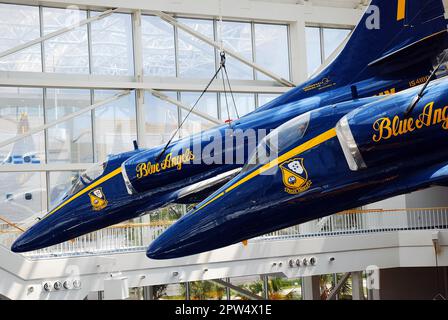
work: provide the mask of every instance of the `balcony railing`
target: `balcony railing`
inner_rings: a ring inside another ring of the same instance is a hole
[[[351,210],[267,234],[250,241],[268,241],[317,237],[324,237],[344,235],[407,230],[438,229],[448,229],[448,208],[437,208],[400,209],[386,210]],[[146,223],[129,223],[115,225],[48,248],[24,254],[26,256],[33,259],[67,256],[102,254],[145,250],[147,246],[175,221],[153,221]],[[3,222],[0,226],[0,244],[9,247],[22,231],[20,225],[11,224]]]

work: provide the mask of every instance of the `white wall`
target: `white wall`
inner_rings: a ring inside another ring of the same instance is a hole
[[[416,192],[406,195],[406,208],[420,208],[443,207],[448,207],[448,187],[434,187],[432,188]]]

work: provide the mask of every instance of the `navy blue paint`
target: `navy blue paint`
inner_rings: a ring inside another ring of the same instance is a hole
[[[448,131],[436,124],[413,132],[376,143],[371,143],[374,132],[372,125],[375,120],[385,115],[390,116],[399,115],[402,120],[410,100],[417,94],[418,90],[414,89],[356,109],[348,115],[354,137],[360,138],[357,142],[366,146],[360,150],[363,155],[369,155],[368,168],[357,171],[350,171],[337,137],[335,137],[299,155],[304,161],[304,165],[312,182],[311,189],[297,195],[292,195],[284,191],[281,171],[276,167],[270,170],[271,175],[258,175],[195,212],[189,212],[166,231],[150,245],[146,255],[153,259],[176,258],[216,249],[277,230],[384,199],[396,195],[413,191],[433,185],[446,183],[448,179]],[[334,127],[341,118],[353,109],[351,102],[340,105],[325,107],[312,112],[310,125],[304,137],[287,148],[280,151],[281,155],[309,140]],[[443,107],[448,105],[448,79],[443,79],[429,86],[427,92],[412,114],[418,115],[427,103],[434,101],[434,107]],[[242,173],[197,205],[198,208],[261,166],[259,165],[248,172]],[[258,190],[255,196],[253,190]]]
[[[316,112],[322,115],[322,120],[313,119],[309,133],[314,133],[333,126],[339,117],[365,104],[381,99],[375,95],[394,88],[397,92],[409,88],[410,82],[428,74],[434,59],[447,44],[447,32],[418,43],[427,36],[447,29],[441,0],[417,0],[408,2],[408,14],[405,21],[396,22],[396,3],[391,0],[373,0],[372,4],[379,7],[381,13],[380,30],[367,30],[364,24],[370,15],[366,14],[361,20],[347,45],[335,61],[319,74],[264,106],[232,123],[232,130],[252,128],[270,130],[308,111],[331,105]],[[147,150],[136,150],[109,158],[104,175],[123,165],[137,193],[132,195],[127,194],[122,175],[118,175],[101,185],[109,206],[99,211],[93,211],[86,193],[36,224],[27,231],[14,243],[12,250],[16,252],[30,251],[63,242],[86,233],[132,218],[178,200],[180,189],[243,165],[239,164],[207,165],[203,164],[185,165],[181,171],[174,169],[148,176],[144,179],[137,179],[135,168],[138,163],[158,159],[162,146]],[[317,187],[320,180],[327,176],[326,183],[331,183],[334,175],[345,167],[345,160],[341,158],[336,141],[331,141],[320,146],[326,153],[313,153],[307,163],[312,162],[310,174],[316,174],[314,188],[310,189],[300,202],[317,197],[325,185]],[[324,208],[317,207],[315,211],[303,208],[308,213],[290,221],[286,221],[295,202],[287,199],[275,199],[271,189],[260,189],[258,184],[256,188],[257,194],[275,204],[286,200],[285,212],[273,212],[283,219],[277,224],[272,217],[263,216],[269,230],[278,229],[290,224],[308,220],[320,215],[329,214]],[[205,145],[215,133],[228,131],[229,125],[223,125],[197,135],[173,142],[165,154],[175,149],[194,149],[195,145]],[[354,181],[345,180],[345,187],[351,188],[352,184],[366,186],[359,189],[359,200],[366,188],[370,190],[381,186],[381,175],[374,179],[359,174]],[[246,221],[253,215],[248,214],[241,221],[243,227],[234,227],[240,230],[248,230],[247,234],[258,234],[259,230]],[[331,203],[332,211],[355,206],[351,198]],[[164,235],[151,247],[150,256],[156,257],[156,252],[161,252],[162,241],[171,241]],[[226,200],[230,208],[235,208],[233,215],[240,215],[244,201],[230,205],[231,200]],[[211,215],[204,220],[213,225],[226,217]],[[403,190],[391,184],[384,192],[389,195]],[[214,235],[210,235],[209,245],[223,245],[224,238],[214,243]],[[239,148],[249,148],[244,143],[230,148],[236,153]],[[354,85],[360,99],[353,100],[352,90]],[[198,251],[185,244],[185,253]],[[190,217],[181,220],[177,226],[188,223]],[[337,112],[323,113],[327,109],[342,110]],[[387,57],[370,67],[370,62]],[[238,189],[237,199],[245,193]],[[254,194],[250,187],[245,192]],[[235,234],[234,240],[243,237]],[[223,208],[215,212],[223,214]],[[386,56],[401,49],[397,54]],[[328,195],[329,202],[335,200]],[[239,230],[232,230],[231,236]],[[339,191],[345,190],[342,184]],[[405,47],[418,42],[410,48]],[[268,203],[261,208],[269,207]],[[217,202],[213,207],[220,206]],[[314,85],[314,89],[307,90]],[[217,219],[214,223],[212,217]]]

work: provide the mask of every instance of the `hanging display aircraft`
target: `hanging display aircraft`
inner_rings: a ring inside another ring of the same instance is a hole
[[[19,237],[12,247],[15,252],[29,251],[50,246],[134,217],[171,203],[196,203],[206,198],[151,245],[147,255],[152,258],[170,258],[203,251],[237,242],[257,235],[352,207],[365,202],[377,200],[433,183],[431,172],[419,170],[424,163],[430,168],[440,162],[441,151],[428,154],[425,161],[414,159],[413,167],[396,159],[409,149],[396,146],[406,140],[422,143],[424,135],[439,126],[423,126],[417,131],[416,119],[405,122],[422,109],[427,97],[433,99],[436,119],[446,112],[439,104],[445,101],[436,95],[444,93],[444,83],[428,86],[420,102],[415,103],[410,117],[404,119],[403,110],[421,88],[416,88],[388,98],[383,95],[402,91],[430,81],[429,73],[447,45],[447,24],[443,0],[419,0],[407,1],[373,0],[341,52],[328,66],[309,80],[253,112],[227,124],[152,149],[140,149],[113,156],[84,173],[61,202],[40,221]],[[368,144],[369,125],[381,126],[373,117],[390,118],[391,135],[388,139],[387,119],[383,125],[383,133],[377,144]],[[382,160],[383,164],[376,176],[369,169]],[[175,240],[179,243],[178,248],[173,248]],[[261,157],[261,150],[266,151],[266,156]],[[394,135],[407,130],[408,134]]]
[[[219,248],[274,231],[402,194],[437,185],[446,186],[448,182],[448,78],[443,78],[430,84],[412,113],[406,113],[408,107],[421,88],[410,89],[398,94],[354,108],[354,102],[342,103],[314,110],[291,120],[276,129],[259,144],[248,163],[237,176],[195,207],[167,230],[152,243],[147,252],[148,257],[155,259],[177,258]],[[259,159],[272,150],[279,156],[267,163]]]

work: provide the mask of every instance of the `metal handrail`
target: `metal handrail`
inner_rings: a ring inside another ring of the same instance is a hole
[[[131,223],[119,224],[108,227],[108,228],[113,229],[127,228],[134,227],[145,227],[164,226],[169,226],[176,222],[175,220],[162,220],[154,222]]]
[[[25,232],[25,230],[21,228],[16,224],[11,222],[5,218],[1,216],[0,217],[0,221],[3,221],[4,222],[9,226],[19,230],[19,231],[24,232]]]
[[[402,211],[411,212],[419,211],[438,210],[448,210],[448,207],[432,207],[430,208],[412,208],[392,209],[358,209],[346,210],[339,213],[338,214],[338,215],[343,214],[352,214],[357,213],[355,214],[370,213],[383,213],[404,212]]]
[[[314,237],[325,237],[409,230],[436,229],[448,229],[448,207],[435,207],[430,208],[382,209],[372,209],[348,210],[334,215],[273,232],[250,240],[251,242],[309,238]],[[48,248],[24,254],[28,257],[35,259],[47,257],[53,257],[95,254],[103,254],[126,251],[136,251],[145,250],[148,245],[171,225],[176,221],[161,220],[138,223],[131,222],[119,224],[87,234],[67,242]],[[9,247],[20,234],[14,224],[6,224],[4,229],[0,223],[0,244]]]

